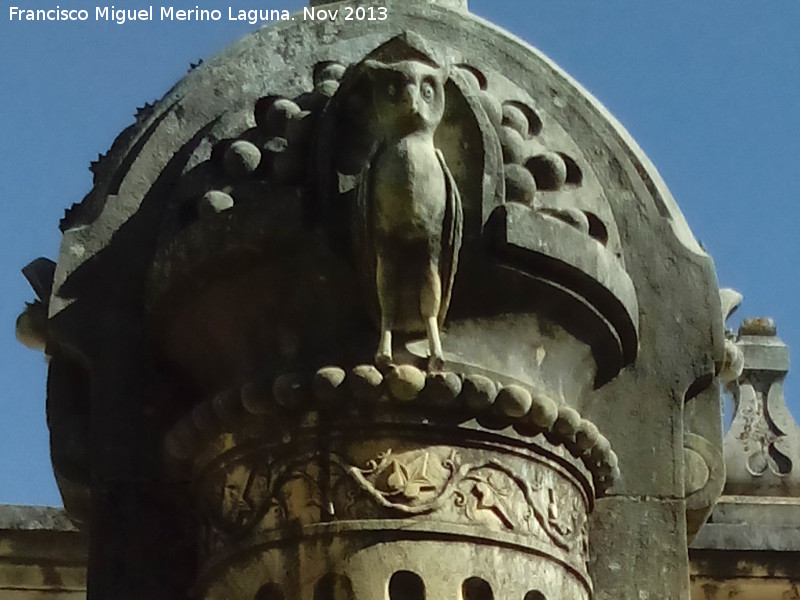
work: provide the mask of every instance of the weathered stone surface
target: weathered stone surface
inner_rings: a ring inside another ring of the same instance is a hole
[[[425,373],[418,369],[410,365],[399,365],[391,369],[386,377],[388,388],[391,393],[396,399],[408,401],[416,398],[425,386]]]
[[[449,407],[455,406],[458,397],[461,392],[463,387],[461,378],[457,374],[449,372],[435,372],[427,374],[425,389],[426,398],[436,406]]]
[[[537,155],[529,159],[526,164],[527,168],[532,172],[536,180],[538,189],[547,190],[558,190],[567,182],[567,168],[566,164],[561,156],[554,152],[549,152]]]
[[[231,144],[225,153],[224,160],[225,169],[228,175],[235,179],[243,178],[249,176],[257,169],[262,158],[260,150],[253,144],[244,140],[237,140]]]
[[[578,450],[582,453],[591,452],[591,450],[598,442],[601,435],[596,425],[584,419],[582,419],[575,434],[575,440]],[[553,423],[555,422],[555,418],[553,418]]]
[[[317,371],[312,384],[312,388],[315,396],[321,401],[330,403],[341,398],[342,394],[340,388],[343,384],[347,375],[344,370],[338,367],[325,367]]]
[[[800,500],[796,497],[733,495],[725,495],[721,497],[713,510],[712,521],[703,526],[700,533],[692,543],[691,548],[702,550],[737,551],[765,551],[800,552]]]
[[[32,302],[26,302],[25,308],[16,320],[15,329],[16,337],[18,341],[29,348],[47,352],[46,348],[48,340],[47,321],[50,301],[56,264],[52,260],[42,257],[38,257],[23,268],[22,272],[36,295],[36,299]]]
[[[86,567],[88,556],[88,540],[86,534],[79,531],[61,509],[27,506],[0,505],[0,589],[4,600],[36,600],[40,598],[48,598],[68,600],[81,600],[86,598]]]
[[[781,600],[797,597],[797,558],[800,554],[800,500],[791,497],[742,495],[723,495],[715,506],[710,521],[704,525],[690,546],[692,589],[692,600],[712,600],[716,597],[734,597],[749,600]]]
[[[506,167],[505,172],[506,197],[508,201],[520,203],[525,205],[532,206],[534,202],[537,188],[535,179],[529,170],[519,165],[512,164]]]
[[[531,394],[525,389],[519,386],[513,385],[509,385],[500,390],[495,401],[495,405],[498,411],[507,417],[516,418],[524,417],[530,409],[532,404]]]
[[[699,247],[655,169],[603,108],[540,54],[461,10],[462,2],[387,2],[393,18],[380,22],[285,23],[259,30],[196,69],[115,143],[82,207],[66,221],[46,331],[54,351],[51,373],[66,372],[48,390],[56,472],[90,490],[102,548],[91,565],[97,597],[175,599],[191,587],[207,598],[251,598],[280,584],[286,598],[310,598],[316,585],[361,597],[384,596],[395,571],[413,570],[434,598],[457,595],[467,572],[487,582],[497,597],[590,597],[601,598],[687,598],[686,519],[702,516],[714,499],[713,455],[719,418],[715,377],[725,359],[721,306],[711,260]],[[67,449],[73,422],[86,423],[91,413],[91,464]],[[594,512],[588,550],[584,525],[597,497],[610,493]],[[141,560],[167,567],[142,582]],[[174,465],[165,479],[162,443]],[[202,498],[192,512],[180,502]]]
[[[686,553],[685,509],[682,501],[653,498],[635,498],[619,496],[606,498],[598,502],[590,522],[590,569],[595,585],[595,599],[608,600],[619,598],[647,598],[651,600],[690,600],[687,584],[689,574]],[[646,534],[636,537],[629,527],[635,527]]]
[[[580,415],[573,409],[569,407],[561,407],[558,411],[558,416],[553,426],[554,431],[560,435],[573,441],[579,429],[581,422]]]
[[[275,381],[272,388],[272,392],[276,403],[281,406],[288,409],[298,409],[304,406],[308,401],[308,391],[301,376],[293,373],[279,376]]]
[[[735,598],[739,600],[793,600],[800,597],[800,590],[796,582],[797,554],[792,552],[782,553],[770,553],[739,551],[720,553],[704,551],[692,551],[691,555],[692,559],[691,584],[692,600],[715,600],[719,598]]]
[[[464,439],[465,444],[430,445],[409,441],[408,430],[398,439],[382,436],[380,426],[343,437],[335,434],[328,450],[309,463],[301,459],[313,453],[314,436],[300,435],[292,440],[290,454],[283,445],[264,437],[233,461],[223,455],[203,465],[198,490],[203,495],[208,525],[203,538],[216,541],[203,547],[210,571],[200,574],[206,597],[215,598],[241,594],[241,589],[256,589],[270,580],[299,598],[319,583],[330,563],[338,565],[336,572],[348,576],[356,593],[377,589],[398,569],[411,570],[424,580],[428,595],[435,589],[456,590],[464,578],[459,569],[441,570],[435,555],[461,556],[499,592],[504,589],[527,592],[528,578],[486,577],[484,560],[505,558],[517,569],[537,567],[544,577],[537,579],[537,590],[569,589],[572,598],[588,598],[589,585],[585,572],[585,513],[588,501],[579,480],[562,471],[554,477],[551,468],[571,464],[549,456],[546,447],[532,446],[517,458],[491,452],[491,436],[474,434]],[[213,568],[213,558],[219,551],[243,552],[241,560],[220,572]],[[340,535],[320,546],[313,536],[326,522]],[[279,534],[290,524],[306,533],[305,540],[283,539]],[[369,548],[389,534],[394,541],[383,551]],[[411,556],[397,551],[396,547],[417,547]],[[363,560],[374,565],[368,572],[359,570]],[[271,480],[272,472],[287,472],[287,477]],[[557,561],[533,559],[539,552]],[[304,568],[305,577],[295,575],[297,568]],[[472,542],[476,537],[486,541],[479,546]],[[282,511],[272,511],[268,507],[281,505]],[[524,546],[535,552],[519,552]],[[261,540],[272,539],[265,547]]]
[[[497,387],[494,382],[490,379],[481,375],[476,374],[465,377],[462,388],[464,400],[467,407],[472,410],[478,411],[483,410],[491,406],[495,401],[497,393]]]
[[[735,403],[735,411],[730,428],[724,439],[724,452],[727,475],[725,486],[725,494],[765,495],[770,496],[796,496],[800,491],[800,429],[786,406],[783,394],[783,382],[789,368],[788,349],[778,336],[773,319],[746,319],[740,329],[736,345],[743,355],[743,365],[740,377],[729,384]]]
[[[384,378],[377,368],[372,365],[359,365],[353,369],[352,375],[348,380],[351,391],[356,398],[364,400],[376,399],[380,391],[380,387]]]

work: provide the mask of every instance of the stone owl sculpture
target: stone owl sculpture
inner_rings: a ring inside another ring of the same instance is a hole
[[[434,133],[444,114],[446,71],[422,62],[409,60],[388,64],[368,59],[362,65],[370,87],[374,109],[371,126],[376,143],[375,149],[362,173],[354,215],[353,231],[359,275],[370,297],[377,298],[380,320],[380,340],[375,359],[378,365],[392,364],[392,332],[426,332],[430,350],[429,369],[439,369],[444,364],[440,332],[450,300],[461,242],[463,215],[459,192],[442,154],[434,145]]]

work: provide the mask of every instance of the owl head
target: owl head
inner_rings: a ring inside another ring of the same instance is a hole
[[[373,97],[376,119],[382,133],[388,137],[400,137],[416,132],[423,131],[433,133],[442,118],[445,106],[445,98],[444,83],[447,77],[445,69],[434,67],[420,61],[408,60],[388,64],[374,60],[368,60],[363,63],[363,67],[369,79]]]

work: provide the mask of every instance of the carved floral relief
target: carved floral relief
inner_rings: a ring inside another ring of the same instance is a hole
[[[370,460],[360,462],[337,452],[311,452],[288,459],[270,458],[256,462],[250,457],[234,461],[208,476],[205,487],[210,527],[217,537],[234,541],[279,531],[286,528],[338,520],[411,519],[470,526],[501,533],[531,537],[541,543],[554,546],[570,554],[584,554],[586,530],[586,505],[574,486],[543,465],[510,464],[498,459],[487,459],[472,451],[434,446],[393,450],[390,446]]]

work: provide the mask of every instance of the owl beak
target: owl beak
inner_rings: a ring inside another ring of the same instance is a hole
[[[414,86],[412,83],[404,87],[402,100],[403,104],[408,110],[411,115],[419,115],[419,98],[417,93],[415,93]]]

